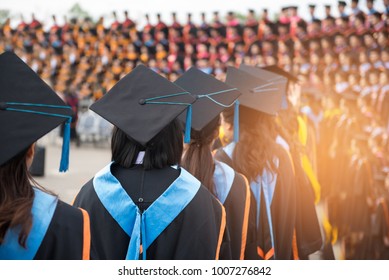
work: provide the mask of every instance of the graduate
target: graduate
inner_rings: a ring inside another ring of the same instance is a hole
[[[277,131],[275,121],[275,114],[280,109],[282,101],[282,95],[280,91],[270,90],[274,85],[230,66],[227,70],[226,84],[237,88],[241,92],[239,114],[239,143],[232,142],[217,152],[216,159],[225,162],[248,178],[256,202],[257,248],[258,257],[262,259],[293,259],[292,251],[294,236],[296,216],[296,188],[293,171],[293,167],[289,157],[283,147],[276,143]],[[222,113],[227,130],[233,126],[234,113],[230,110]]]
[[[317,203],[320,199],[320,186],[307,156],[303,145],[300,141],[299,124],[301,125],[299,118],[288,100],[287,93],[289,86],[292,82],[297,82],[297,79],[290,74],[278,68],[270,67],[266,70],[241,64],[239,69],[255,77],[264,79],[274,87],[280,89],[282,94],[282,101],[281,108],[277,115],[277,125],[278,134],[275,141],[282,146],[289,155],[292,162],[294,173],[293,179],[296,181],[296,208],[297,206],[295,231],[297,247],[297,251],[294,251],[294,257],[300,259],[308,259],[309,255],[321,249],[322,243],[322,237],[315,207],[315,193]]]
[[[91,259],[217,259],[220,253],[226,224],[225,210],[221,203],[193,176],[179,165],[181,160],[183,148],[183,137],[181,123],[176,117],[187,109],[187,115],[185,131],[185,141],[190,142],[191,105],[196,100],[189,92],[174,84],[141,64],[122,79],[103,97],[89,108],[115,125],[112,137],[112,162],[96,174],[93,179],[84,185],[75,200],[74,205],[81,206],[91,214]],[[229,246],[227,237],[225,244],[227,251]]]
[[[248,259],[256,257],[255,234],[255,223],[249,226],[250,194],[250,189],[246,178],[242,175],[234,171],[231,167],[224,163],[213,159],[212,151],[213,143],[218,138],[220,123],[220,114],[224,109],[234,106],[240,93],[236,88],[231,87],[209,75],[195,68],[191,68],[174,83],[195,95],[197,99],[193,106],[191,141],[186,147],[181,165],[184,167],[207,187],[209,191],[217,197],[225,207],[227,226],[230,238],[231,255],[232,259]],[[185,121],[184,115],[181,115],[183,120]]]
[[[13,260],[45,260],[49,259],[68,260],[72,259],[76,260],[89,259],[90,246],[89,223],[89,217],[85,210],[74,208],[58,199],[58,197],[37,184],[28,171],[34,157],[35,142],[40,138],[61,124],[65,123],[64,140],[60,171],[66,171],[68,167],[70,124],[72,117],[72,111],[43,80],[18,57],[14,53],[5,52],[0,57],[0,166],[0,259]]]

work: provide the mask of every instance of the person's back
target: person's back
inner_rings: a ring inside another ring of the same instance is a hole
[[[199,181],[179,165],[183,149],[182,128],[176,117],[194,100],[188,93],[143,66],[138,66],[99,101],[90,108],[115,125],[111,141],[112,155],[112,162],[96,174],[81,190],[73,203],[86,209],[91,214],[91,259],[218,259],[225,228],[225,212],[221,204],[203,187]],[[159,108],[165,108],[164,115],[160,115]],[[172,93],[158,97],[161,92]],[[123,110],[131,113],[122,114]]]
[[[263,259],[293,259],[292,249],[296,216],[296,189],[292,164],[285,150],[275,142],[277,134],[275,123],[275,114],[281,108],[282,100],[281,92],[271,83],[250,74],[242,69],[227,68],[226,84],[235,87],[242,93],[240,97],[239,122],[239,142],[233,142],[216,152],[215,158],[229,165],[247,178],[250,183],[250,188],[255,201],[256,215],[254,219],[256,226],[256,241],[257,257]],[[235,120],[237,116],[235,112],[225,110],[222,114],[226,131],[236,128]]]
[[[21,259],[25,260],[38,259],[89,259],[90,244],[89,225],[89,220],[87,212],[81,209],[77,209],[61,201],[55,196],[37,185],[32,178],[28,170],[33,160],[35,141],[62,123],[66,121],[63,147],[64,151],[60,171],[66,171],[68,167],[68,155],[70,132],[70,126],[72,111],[25,63],[12,53],[5,53],[0,56],[0,119],[0,214],[0,259]]]
[[[250,201],[251,197],[248,183],[244,176],[236,172],[230,166],[218,161],[214,161],[212,153],[212,146],[219,133],[220,123],[220,113],[227,107],[236,107],[236,103],[240,93],[236,88],[231,87],[209,75],[195,68],[192,68],[174,82],[198,97],[196,101],[192,106],[193,114],[191,125],[192,125],[191,140],[186,147],[183,158],[182,164],[185,168],[205,185],[208,189],[225,207],[227,227],[230,239],[229,243],[231,259],[249,259],[256,258],[255,235],[255,225],[249,222],[249,212],[254,218],[255,214],[250,207]],[[185,121],[183,117],[181,121]]]

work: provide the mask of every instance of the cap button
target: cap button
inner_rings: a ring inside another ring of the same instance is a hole
[[[142,105],[146,104],[146,100],[145,99],[141,99],[138,101],[140,105]]]
[[[5,103],[7,102],[0,102],[0,110],[7,110],[5,109],[9,106]]]
[[[143,198],[139,198],[138,201],[138,202],[142,203],[144,201]]]

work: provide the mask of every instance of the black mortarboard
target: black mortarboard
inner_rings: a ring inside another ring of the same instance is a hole
[[[376,10],[373,14],[373,16],[379,19],[383,18],[382,17],[382,13],[381,13],[377,11]]]
[[[287,88],[286,87],[288,82],[287,78],[273,72],[269,71],[256,67],[250,66],[243,64],[242,63],[238,69],[244,71],[253,76],[261,79],[264,80],[270,84],[268,85],[271,89],[270,91],[275,93],[276,94],[281,94],[282,96],[282,108],[285,109],[287,108],[287,99],[286,92]]]
[[[315,19],[317,18],[313,19],[313,21],[312,22],[317,24],[321,24],[321,20],[319,19]]]
[[[164,78],[150,69],[142,65],[140,65],[124,77],[106,94],[89,108],[94,111],[120,129],[140,144],[144,146],[165,127],[187,108],[188,118],[185,136],[185,142],[190,142],[191,104],[196,100],[190,93]]]
[[[323,6],[327,9],[330,9],[331,7],[331,5],[329,4],[327,4]]]
[[[280,85],[285,88],[287,82],[287,78],[275,73],[274,72],[263,69],[256,67],[245,65],[246,64],[241,64],[239,68],[239,70],[245,71],[251,75],[267,81],[270,82],[277,83],[275,84]]]
[[[314,4],[309,4],[309,8],[316,8],[316,5]]]
[[[243,94],[239,97],[239,101],[241,105],[252,109],[272,115],[276,115],[276,114],[281,107],[282,101],[282,96],[281,92],[278,92],[278,88],[275,87],[270,83],[265,80],[251,75],[245,71],[239,70],[233,67],[228,67],[227,72],[226,83],[231,86],[236,88]]]
[[[346,7],[347,5],[348,4],[344,1],[338,1],[338,5],[341,6]]]
[[[280,75],[286,78],[290,81],[294,82],[298,82],[298,78],[295,76],[277,66],[273,65],[269,65],[271,66],[267,66],[263,67],[263,69]]]
[[[236,88],[232,87],[201,71],[193,67],[192,67],[178,79],[174,83],[186,90],[196,97],[196,101],[192,106],[192,128],[197,131],[201,130],[208,124],[218,116],[221,112],[235,104],[239,105],[239,103],[235,102],[241,94]],[[185,117],[182,113],[179,119],[185,121]],[[238,126],[234,126],[234,132],[238,130]],[[239,140],[234,137],[235,141]]]
[[[66,171],[68,167],[69,154],[70,124],[73,112],[43,80],[26,64],[16,55],[11,52],[6,52],[0,55],[0,145],[1,149],[0,156],[0,166],[27,148],[43,136],[61,124],[65,122],[63,140],[62,156],[60,166],[60,171]]]

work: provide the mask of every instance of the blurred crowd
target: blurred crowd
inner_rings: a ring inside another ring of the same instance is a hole
[[[311,141],[311,160],[315,171],[318,175],[323,199],[327,199],[330,206],[329,219],[332,225],[333,238],[343,237],[344,246],[349,246],[347,258],[389,258],[381,255],[380,247],[389,245],[389,125],[389,0],[383,0],[384,10],[376,10],[374,0],[339,2],[336,5],[325,5],[325,18],[317,18],[315,5],[309,5],[310,20],[305,20],[299,15],[298,6],[283,7],[276,19],[271,19],[267,10],[249,10],[244,20],[231,12],[221,16],[217,11],[211,15],[201,14],[201,24],[194,24],[190,13],[185,23],[177,20],[176,14],[172,13],[171,25],[165,24],[160,14],[156,15],[156,24],[145,14],[147,24],[141,28],[124,12],[125,21],[119,21],[117,13],[113,12],[114,22],[107,27],[102,16],[96,23],[89,19],[70,19],[60,26],[53,14],[51,27],[47,28],[33,15],[30,23],[21,19],[16,28],[12,28],[9,19],[0,28],[0,52],[13,51],[32,67],[76,112],[83,101],[95,101],[106,93],[121,77],[130,72],[140,62],[172,81],[193,66],[224,81],[227,67],[243,64],[260,67],[276,65],[295,77],[302,95],[290,95],[292,105],[308,122],[312,132],[306,141]],[[376,249],[370,249],[372,231],[381,233],[381,242],[375,242]],[[354,219],[355,223],[350,222],[351,212]],[[362,211],[358,216],[355,211]]]

